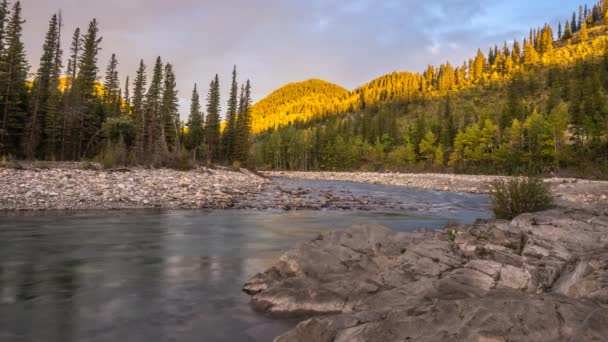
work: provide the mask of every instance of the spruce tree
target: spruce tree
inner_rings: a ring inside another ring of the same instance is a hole
[[[196,160],[200,155],[200,148],[204,139],[204,128],[203,126],[204,122],[201,110],[200,97],[197,88],[196,83],[192,93],[190,111],[187,124],[188,130],[186,141],[186,147],[192,152],[193,160]]]
[[[251,134],[251,87],[249,79],[244,87],[241,88],[241,94],[239,102],[239,107],[235,133],[235,154],[234,158],[242,163],[247,163],[249,155]]]
[[[135,126],[135,138],[134,145],[136,158],[141,162],[145,159],[145,140],[147,127],[145,118],[144,105],[145,95],[144,95],[147,82],[146,67],[143,60],[141,60],[139,67],[136,73],[134,84],[132,104],[132,110]]]
[[[87,157],[91,148],[95,145],[98,131],[104,119],[98,92],[97,91],[97,78],[98,68],[97,63],[99,48],[102,38],[98,36],[98,24],[95,18],[89,24],[87,32],[82,38],[82,52],[78,60],[78,70],[77,77],[75,81],[75,92],[76,110],[78,123],[77,129],[78,133],[77,156],[81,158]]]
[[[32,85],[31,97],[28,123],[26,127],[25,152],[26,157],[30,158],[41,157],[39,147],[44,138],[43,131],[47,126],[46,119],[53,120],[56,119],[47,117],[48,101],[50,96],[51,84],[56,73],[55,67],[56,59],[56,49],[58,48],[59,30],[58,16],[55,14],[51,18],[43,46],[43,52],[40,61],[39,67]],[[54,123],[49,123],[50,126],[54,127]]]
[[[165,153],[169,152],[169,145],[173,152],[178,152],[180,145],[179,139],[180,121],[178,107],[178,93],[176,89],[176,81],[173,66],[168,62],[165,67],[164,76],[164,83],[162,99],[162,105],[160,113],[161,133],[161,139],[163,139],[163,148]]]
[[[61,143],[63,128],[64,117],[65,113],[62,112],[62,103],[64,99],[61,89],[61,79],[62,58],[63,52],[61,48],[61,37],[62,19],[60,12],[58,16],[57,36],[54,60],[50,79],[49,92],[49,96],[46,107],[47,118],[45,120],[45,129],[44,127],[45,139],[44,143],[45,149],[45,158],[54,160],[61,155]]]
[[[578,31],[578,27],[576,18],[576,14],[574,11],[572,15],[571,26],[570,24],[572,32],[576,32]]]
[[[2,123],[0,135],[0,148],[3,154],[21,155],[23,138],[27,113],[28,90],[26,85],[27,75],[29,69],[22,40],[22,25],[25,21],[22,19],[21,14],[22,8],[19,0],[13,6],[11,18],[8,22],[6,32],[5,46],[0,56],[0,80],[2,115]]]
[[[145,97],[144,114],[144,118],[146,129],[145,133],[146,137],[144,149],[147,156],[154,158],[154,161],[158,161],[160,150],[163,149],[163,143],[160,138],[161,134],[160,113],[162,101],[163,75],[163,64],[160,56],[156,59],[150,84]]]
[[[72,66],[71,73],[68,73],[68,76],[71,76],[72,81],[75,80],[78,70],[78,62],[80,58],[80,54],[82,51],[82,42],[80,28],[76,28],[73,34],[71,46],[70,51],[71,52],[70,59],[72,62]]]
[[[236,123],[238,100],[238,95],[237,72],[236,66],[234,66],[230,93],[228,101],[226,120],[226,122],[222,137],[222,143],[223,157],[230,162],[234,160],[234,143],[235,137]]]
[[[107,66],[103,91],[103,97],[104,107],[105,111],[108,116],[113,117],[120,115],[120,90],[118,72],[118,62],[114,53],[113,53]]]
[[[207,98],[207,112],[205,124],[205,143],[207,146],[207,163],[214,163],[218,161],[220,156],[220,145],[219,147],[220,139],[220,92],[219,77],[216,73],[215,79],[211,82],[209,92]]]

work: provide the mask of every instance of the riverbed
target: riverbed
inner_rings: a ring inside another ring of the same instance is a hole
[[[423,227],[440,229],[451,221],[470,223],[478,219],[490,218],[488,196],[482,195],[438,192],[387,186],[330,181],[279,180],[279,184],[288,191],[304,191],[310,196],[357,198],[368,196],[373,205],[360,211],[332,206],[318,210],[279,210],[270,205],[248,210],[168,210],[45,212],[13,213],[0,216],[0,341],[268,341],[293,327],[296,321],[271,319],[253,312],[248,305],[248,297],[241,292],[242,284],[253,275],[270,267],[285,251],[298,242],[308,240],[328,231],[347,228],[356,223],[378,222],[396,230],[409,231]],[[265,201],[263,191],[256,200]]]

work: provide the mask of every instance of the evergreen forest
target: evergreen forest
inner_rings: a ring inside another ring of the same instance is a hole
[[[102,74],[98,56],[103,44],[99,23],[94,18],[84,30],[77,28],[70,37],[64,33],[61,13],[53,14],[50,18],[38,69],[31,74],[25,47],[22,40],[23,20],[21,1],[11,4],[4,0],[0,4],[0,141],[0,155],[4,159],[18,159],[60,161],[96,160],[108,167],[135,165],[187,168],[197,161],[212,164],[246,163],[249,159],[251,135],[251,85],[249,81],[238,84],[236,65],[233,71],[225,114],[221,112],[220,81],[217,75],[210,81],[209,92],[204,100],[207,106],[203,109],[197,87],[193,87],[191,108],[187,123],[180,119],[174,65],[158,57],[148,66],[142,59],[133,77],[126,76],[124,85],[119,79],[117,54],[112,54]],[[62,45],[65,39],[69,44],[69,51],[63,51]]]

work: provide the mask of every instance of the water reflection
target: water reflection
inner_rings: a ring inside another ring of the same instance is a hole
[[[324,212],[186,211],[120,212],[87,213],[67,216],[44,214],[0,218],[0,341],[267,341],[293,326],[294,322],[268,319],[252,312],[247,305],[248,298],[240,292],[241,284],[254,274],[267,268],[287,249],[296,242],[311,238],[324,231],[349,227],[352,223],[379,221],[395,229],[407,230],[422,226],[441,227],[451,219],[470,221],[487,215],[487,198],[424,194],[417,201],[421,203],[432,201],[432,213],[421,216],[419,212],[382,213],[364,212]],[[406,191],[401,196],[416,196]]]

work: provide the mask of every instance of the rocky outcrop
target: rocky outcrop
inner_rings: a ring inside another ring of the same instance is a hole
[[[275,341],[581,341],[604,341],[608,335],[608,217],[584,210],[562,208],[539,213],[522,215],[511,221],[488,221],[470,225],[451,225],[443,231],[421,230],[410,233],[396,232],[382,226],[364,225],[322,235],[312,241],[300,243],[287,253],[270,269],[253,277],[243,288],[250,295],[253,308],[269,315],[284,317],[314,317],[302,323]]]

